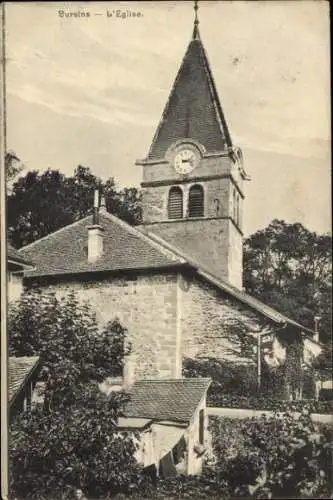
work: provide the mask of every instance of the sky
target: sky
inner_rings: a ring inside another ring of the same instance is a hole
[[[71,175],[78,164],[89,166],[94,174],[105,179],[113,176],[119,186],[140,186],[143,168],[135,165],[135,160],[146,156],[174,80],[192,34],[194,14],[192,1],[131,2],[66,2],[6,3],[6,73],[7,149],[15,151],[25,165],[25,171],[35,169],[42,171],[49,167]],[[245,167],[252,180],[245,185],[244,232],[246,236],[267,225],[274,218],[303,223],[308,229],[322,233],[331,232],[330,185],[330,89],[329,4],[321,0],[279,1],[253,2],[199,1],[200,34],[208,56],[232,139],[243,150]],[[116,11],[141,13],[140,17],[116,17]],[[89,17],[66,17],[61,13],[89,12]]]

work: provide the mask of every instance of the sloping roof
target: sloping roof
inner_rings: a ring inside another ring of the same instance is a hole
[[[102,257],[93,263],[88,262],[87,255],[87,228],[92,222],[92,216],[86,217],[20,249],[19,254],[25,258],[34,258],[38,263],[34,269],[26,272],[25,277],[59,276],[68,274],[85,273],[100,271],[116,271],[170,268],[177,266],[186,266],[194,268],[198,275],[221,290],[277,324],[289,324],[313,337],[315,331],[305,327],[243,291],[216,277],[214,273],[191,256],[180,250],[156,234],[148,231],[145,226],[132,227],[118,218],[105,211],[100,211],[100,223],[104,229],[104,252]]]
[[[105,211],[100,211],[100,225],[104,228],[103,237],[103,255],[95,262],[89,262],[87,256],[88,232],[87,227],[92,224],[92,216],[86,217],[20,249],[20,254],[26,258],[34,258],[38,263],[35,269],[26,273],[26,277],[59,275],[101,271],[109,271],[149,269],[168,267],[186,264],[185,260],[171,251],[158,244],[131,226]]]
[[[40,358],[35,356],[26,356],[22,357],[9,357],[8,364],[8,394],[9,402],[11,403],[19,393],[31,376],[35,371],[37,369]]]
[[[180,256],[187,261],[189,265],[195,268],[198,275],[221,290],[269,319],[278,324],[288,324],[293,326],[312,336],[315,332],[293,320],[257,299],[252,296],[215,276],[213,273],[191,257],[164,240],[159,236],[151,232],[146,230],[145,226],[140,226],[140,230],[142,231],[155,241],[159,243]]]
[[[200,38],[198,29],[196,29],[190,42],[182,62],[154,138],[147,159],[156,159],[163,158],[169,146],[176,140],[182,138],[195,138],[204,146],[207,152],[224,151],[233,146],[224,116],[206,53]]]
[[[7,246],[7,261],[14,263],[18,265],[22,266],[23,269],[30,268],[34,267],[33,266],[32,262],[29,261],[23,258],[23,257],[19,252],[18,250],[17,250],[9,244]]]
[[[148,380],[136,381],[129,392],[131,398],[125,409],[125,416],[145,418],[156,420],[165,420],[183,422],[189,422],[203,397],[204,397],[211,381],[209,378],[189,378],[187,379],[157,380]]]

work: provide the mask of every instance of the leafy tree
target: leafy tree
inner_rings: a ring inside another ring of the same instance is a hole
[[[93,209],[94,190],[98,187],[105,197],[107,210],[133,225],[141,222],[141,194],[136,188],[117,189],[112,177],[104,183],[91,172],[89,168],[79,165],[75,170],[73,176],[68,177],[57,170],[49,169],[40,174],[36,171],[29,171],[25,176],[18,179],[12,186],[12,190],[7,199],[7,211],[9,235],[10,242],[16,247],[21,247],[71,223],[91,213]]]
[[[141,473],[141,469],[134,457],[136,446],[135,436],[130,432],[119,434],[116,428],[117,417],[123,404],[124,396],[115,392],[110,398],[98,392],[98,388],[88,384],[83,387],[76,387],[71,404],[59,407],[50,413],[45,414],[38,408],[33,410],[30,415],[23,413],[14,419],[10,433],[10,492],[13,498],[67,498],[79,488],[90,498],[105,498],[106,494],[114,495],[118,493],[129,494],[141,488],[144,478]]]
[[[270,417],[264,415],[258,418],[242,420],[237,422],[226,419],[216,419],[212,424],[213,444],[216,458],[215,467],[218,478],[223,479],[227,482],[228,498],[331,498],[332,492],[332,478],[331,471],[332,463],[333,437],[331,428],[320,428],[318,424],[313,423],[308,409],[304,406],[300,418],[296,417],[291,410],[283,413],[278,411]]]
[[[9,151],[5,153],[5,168],[6,178],[7,182],[11,181],[22,171],[24,167],[21,162],[17,155],[12,151]]]
[[[327,235],[321,235],[308,231],[301,223],[289,224],[282,220],[273,220],[267,228],[258,231],[244,241],[244,286],[248,292],[308,327],[313,329],[315,316],[321,317],[320,329],[321,339],[325,341],[329,340],[331,329],[331,308],[330,304],[331,294],[331,237]]]
[[[42,363],[41,379],[45,381],[45,393],[44,404],[33,409],[31,413],[23,413],[14,418],[11,425],[10,448],[11,494],[17,498],[55,498],[72,494],[75,489],[82,489],[85,494],[95,498],[121,492],[127,494],[144,485],[141,469],[133,456],[136,448],[135,434],[117,432],[116,422],[127,396],[122,393],[115,393],[107,397],[99,391],[98,384],[108,376],[117,376],[122,372],[124,357],[130,352],[130,345],[126,344],[126,331],[116,319],[99,331],[94,315],[87,304],[81,304],[73,292],[59,299],[54,293],[41,293],[36,289],[23,294],[21,300],[12,305],[9,312],[9,347],[10,355],[22,356],[39,355]]]

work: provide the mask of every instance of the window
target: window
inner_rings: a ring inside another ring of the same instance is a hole
[[[168,218],[171,219],[181,219],[183,216],[183,194],[181,188],[177,187],[172,187],[169,192],[168,205]]]
[[[198,185],[195,185],[190,188],[189,192],[188,213],[189,217],[203,217],[204,213],[204,192],[202,186]]]

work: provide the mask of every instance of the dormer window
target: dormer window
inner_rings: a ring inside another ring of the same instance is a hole
[[[190,188],[189,192],[188,207],[188,215],[190,218],[199,217],[204,217],[204,191],[202,185],[195,185]]]
[[[171,219],[182,219],[183,217],[183,193],[180,187],[175,186],[170,189],[169,193],[168,202],[168,218]]]

